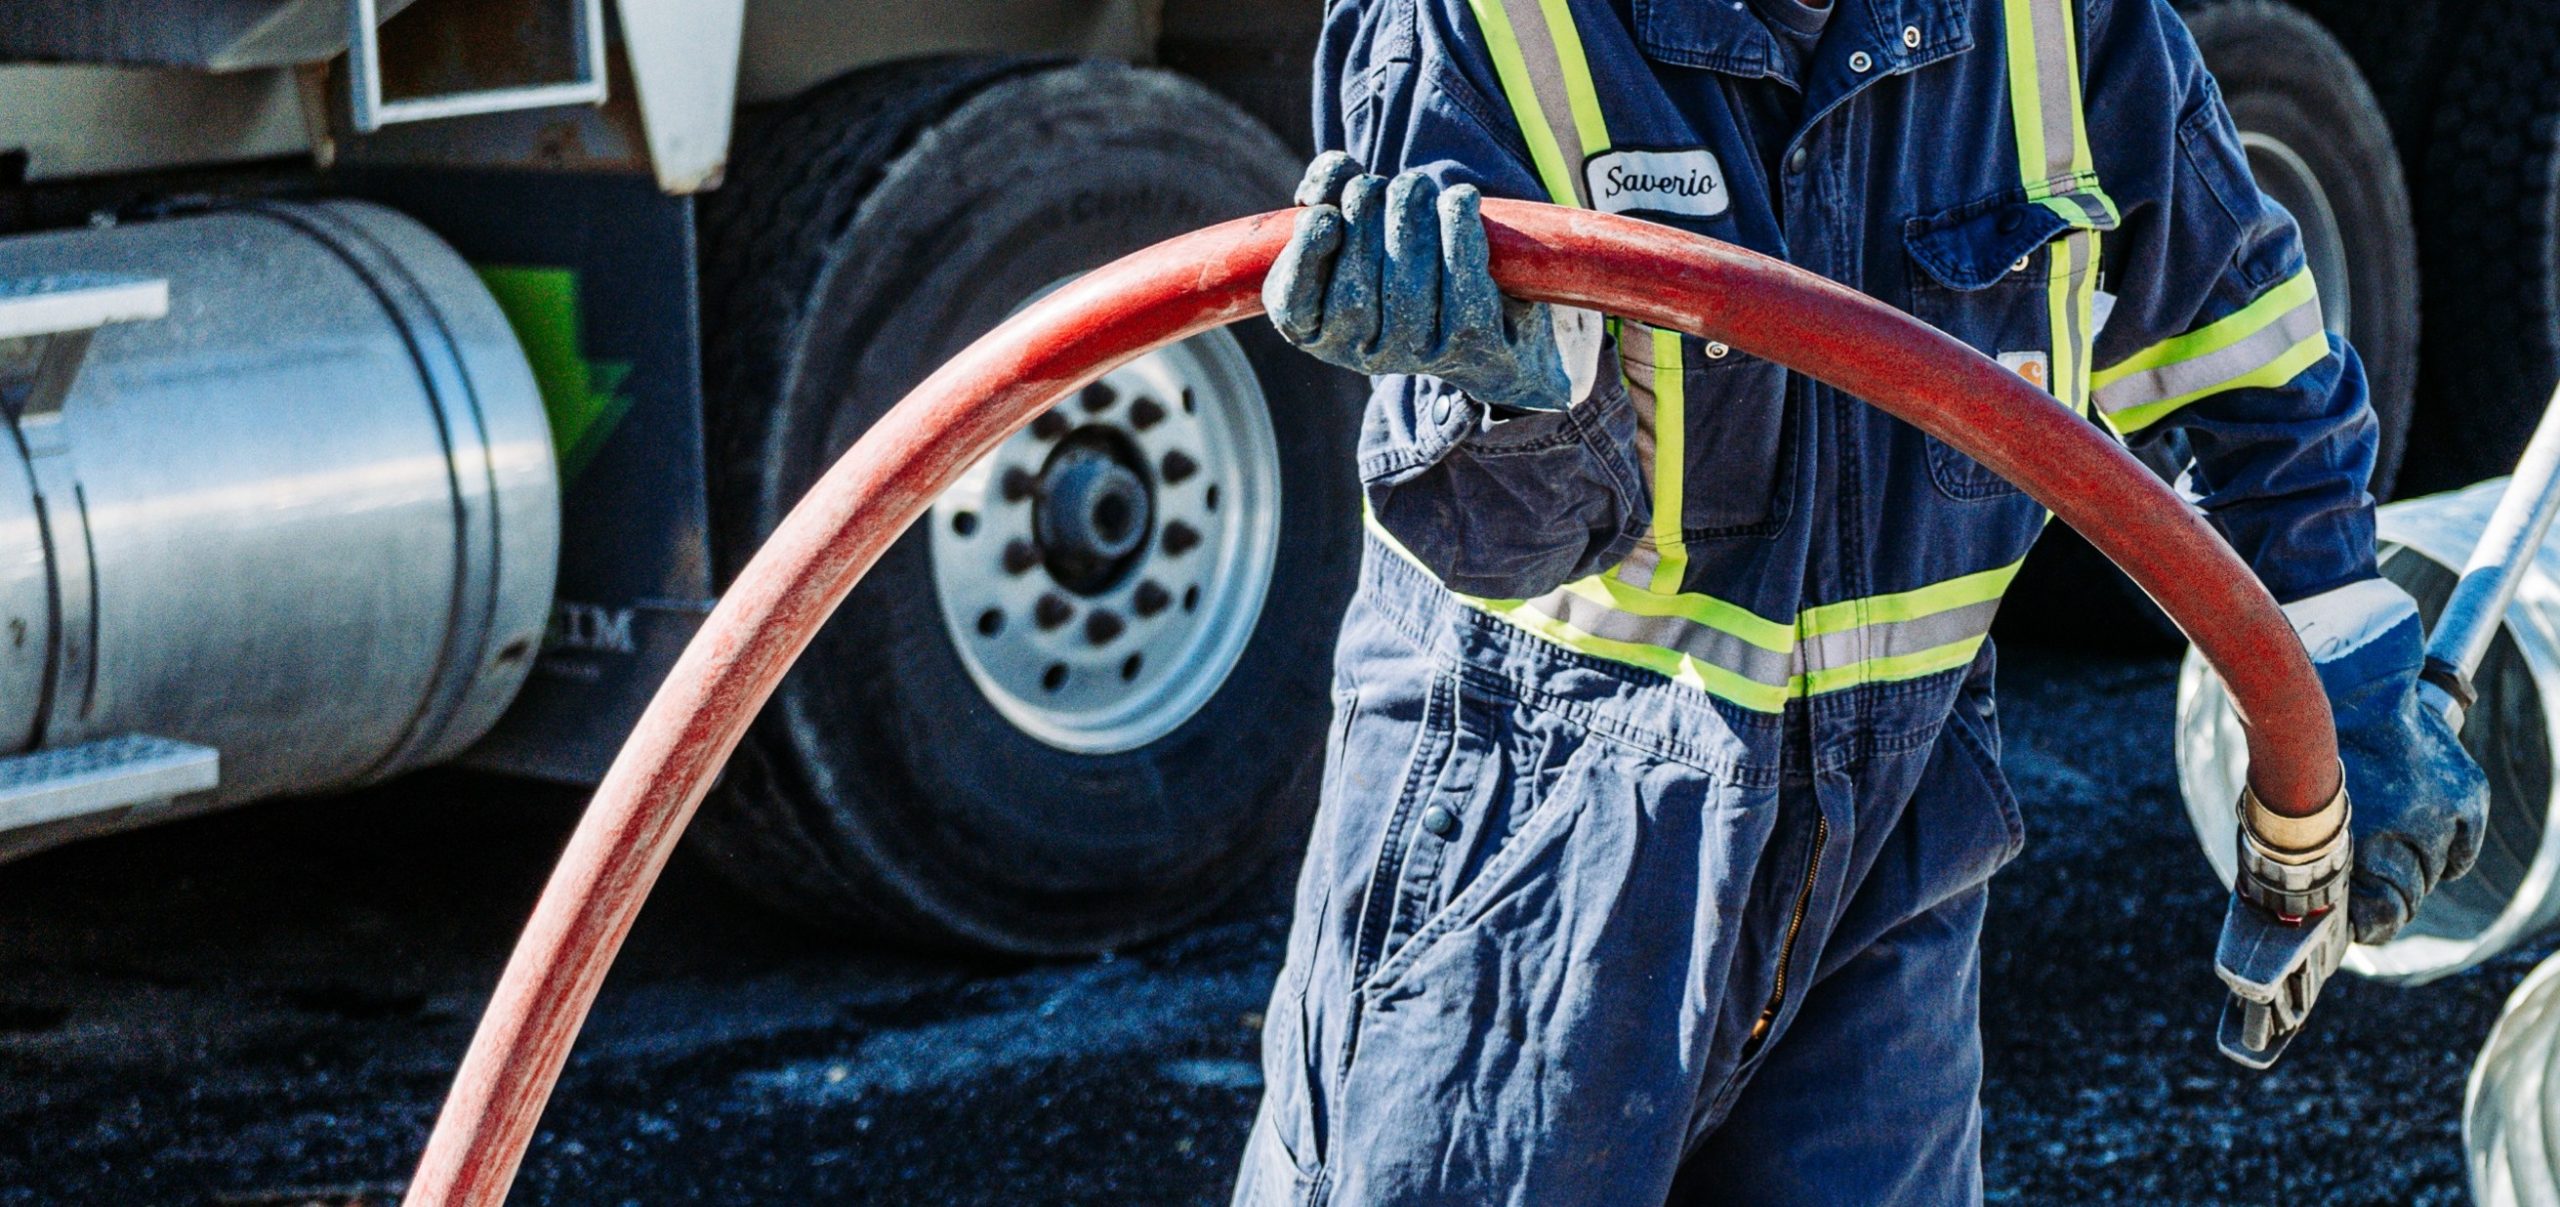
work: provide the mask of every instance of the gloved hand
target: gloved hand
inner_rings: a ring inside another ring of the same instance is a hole
[[[2355,942],[2377,944],[2393,938],[2441,881],[2463,876],[2475,861],[2487,823],[2488,795],[2485,778],[2446,720],[2421,702],[2417,689],[2425,642],[2417,609],[2405,592],[2385,580],[2368,580],[2298,602],[2285,609],[2310,652],[2335,716],[2352,810],[2355,866],[2350,879],[2350,921]]]
[[[1483,404],[1529,410],[1562,410],[1573,394],[1548,306],[1512,300],[1501,293],[1488,272],[1488,244],[1479,215],[1480,194],[1468,184],[1444,189],[1419,172],[1387,178],[1366,174],[1360,164],[1339,151],[1315,159],[1295,195],[1301,206],[1294,236],[1265,280],[1264,299],[1271,320],[1286,339],[1323,360],[1366,374],[1426,374],[1440,378]]]

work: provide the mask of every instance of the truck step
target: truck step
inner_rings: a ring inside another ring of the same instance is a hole
[[[146,735],[126,735],[0,759],[0,832],[133,805],[158,802],[215,787],[219,780],[219,753],[210,747]]]
[[[30,338],[86,331],[114,323],[163,318],[168,308],[168,287],[165,279],[123,275],[79,273],[0,279],[0,339]]]

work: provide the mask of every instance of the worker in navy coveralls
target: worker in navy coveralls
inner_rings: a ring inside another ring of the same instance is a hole
[[[1357,451],[1368,511],[1363,577],[1341,632],[1322,806],[1264,1033],[1266,1090],[1235,1188],[1237,1204],[1924,1204],[1980,1201],[1978,951],[1987,881],[2024,842],[2017,804],[2001,775],[1987,628],[2046,512],[1968,456],[1855,399],[1729,346],[1501,297],[1486,273],[1481,194],[1628,214],[1765,252],[1875,296],[1951,333],[2137,445],[2182,440],[2202,506],[2292,615],[2333,698],[2354,806],[2353,929],[2362,942],[2390,936],[2439,880],[2468,868],[2486,811],[2482,779],[2442,721],[2414,701],[2422,635],[2409,598],[2377,577],[2369,477],[2378,433],[2355,353],[2326,330],[2292,219],[2253,186],[2230,114],[2166,0],[1332,0],[1316,69],[1317,160],[1300,189],[1299,227],[1265,290],[1278,329],[1313,355],[1376,377]]]

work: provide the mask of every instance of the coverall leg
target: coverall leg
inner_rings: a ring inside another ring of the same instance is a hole
[[[1686,1159],[1670,1201],[1673,1205],[1970,1204],[1981,1202],[1979,1093],[1982,1073],[1979,942],[1991,875],[2024,845],[2017,801],[2001,775],[1991,691],[1992,656],[1978,661],[1903,813],[1872,862],[1829,942],[1801,1011],[1718,1125]]]
[[[1779,1122],[1782,1102],[1823,1103],[1823,1134],[1860,1149],[1864,1174],[1842,1173],[1838,1202],[1885,1202],[1855,1187],[1907,1185],[1920,1203],[1979,1197],[1971,1098],[1979,1069],[1970,990],[1945,993],[1946,969],[1971,969],[1983,880],[2017,848],[2016,818],[1988,752],[1988,659],[1976,667],[1981,706],[1957,709],[1968,747],[1930,727],[1810,747],[1776,732],[1783,718],[1730,713],[1680,686],[1558,648],[1457,603],[1416,569],[1372,544],[1337,660],[1337,732],[1286,963],[1265,1020],[1265,1093],[1235,1194],[1237,1204],[1637,1204],[1665,1202],[1685,1156],[1731,1112]],[[1930,1085],[1925,1096],[1769,1093],[1765,1112],[1752,1089],[1775,1070],[1788,1079],[1866,1062],[1876,1084]]]

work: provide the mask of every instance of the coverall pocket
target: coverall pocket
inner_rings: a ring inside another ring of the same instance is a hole
[[[2026,833],[2019,803],[1999,764],[1997,729],[1968,702],[1960,703],[1943,728],[1910,807],[1934,814],[1920,819],[1925,850],[1914,864],[1931,870],[1925,882],[1914,895],[1914,912],[1923,912],[1985,882],[2017,856],[2025,845]]]
[[[2078,382],[2055,380],[2056,372],[2075,377],[2068,366],[2085,363],[2096,333],[2076,312],[2077,298],[2097,272],[2097,220],[2067,218],[2050,205],[2027,199],[2020,193],[1908,220],[1904,240],[1912,264],[1910,312],[2079,409]],[[1931,436],[1924,436],[1932,477],[1941,492],[1959,501],[2018,496],[2018,488],[1969,456]]]
[[[1248,1136],[1246,1181],[1267,1187],[1259,1201],[1295,1203],[1301,1201],[1297,1192],[1321,1170],[1323,1154],[1314,1097],[1319,1069],[1309,1050],[1304,992],[1284,990],[1274,996],[1264,1022],[1262,1059],[1267,1087],[1254,1126],[1260,1135]],[[1275,1183],[1287,1186],[1291,1194],[1274,1196],[1268,1188]]]
[[[1648,489],[1656,489],[1668,470],[1680,487],[1679,526],[1684,541],[1773,535],[1784,528],[1796,496],[1798,448],[1784,367],[1720,344],[1681,336],[1680,381],[1662,382],[1652,330],[1631,324],[1622,332],[1620,358],[1630,395],[1639,413],[1639,447]],[[1678,429],[1665,439],[1664,426],[1676,423]]]
[[[1587,796],[1582,785],[1604,739],[1594,738],[1578,722],[1462,677],[1458,682],[1448,756],[1431,791],[1421,797],[1403,829],[1401,858],[1381,865],[1382,881],[1373,888],[1373,899],[1390,902],[1372,970],[1362,986],[1372,991],[1392,984],[1437,940],[1470,924],[1494,904],[1538,874],[1542,855],[1558,845]]]

